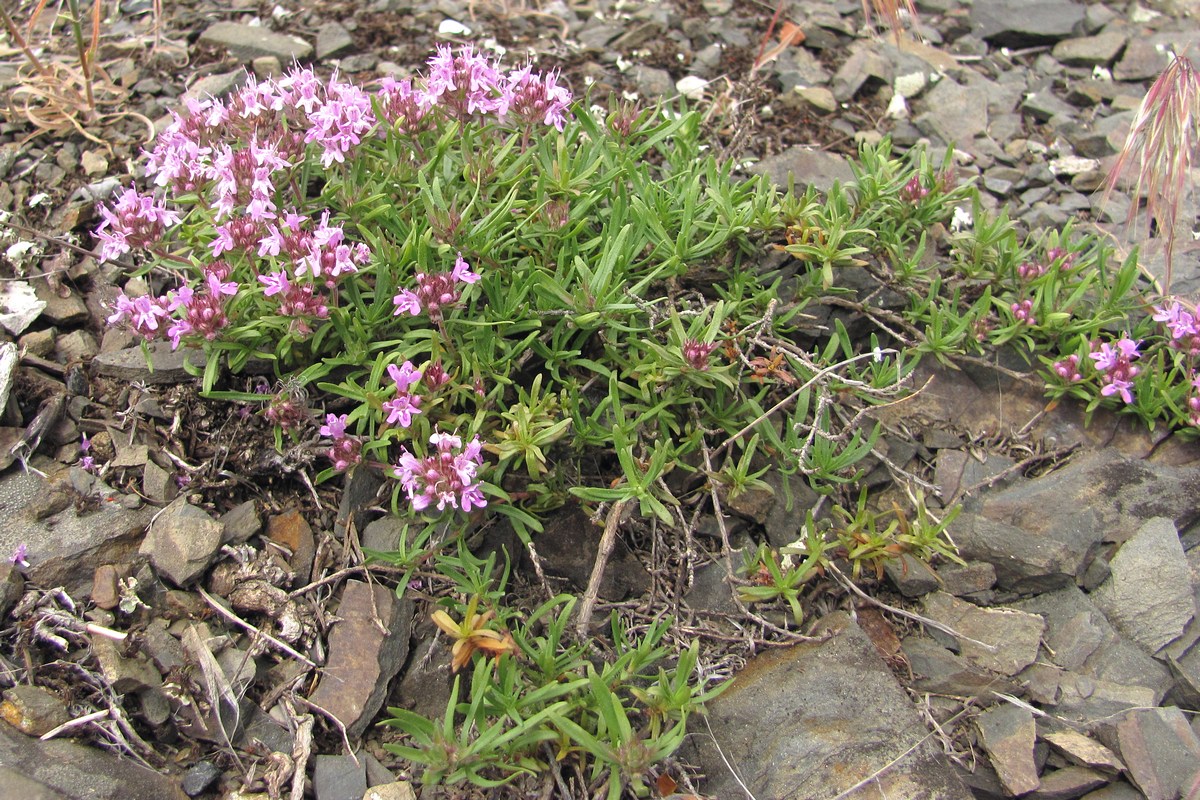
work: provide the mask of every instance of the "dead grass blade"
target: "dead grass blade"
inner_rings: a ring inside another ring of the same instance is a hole
[[[915,37],[916,22],[919,18],[913,0],[862,0],[864,20],[867,27],[873,34],[875,30],[874,19],[881,18],[886,22],[898,45],[904,29],[903,17],[906,13],[913,24]]]
[[[1121,177],[1133,160],[1137,160],[1137,177],[1126,225],[1131,228],[1137,217],[1139,198],[1145,193],[1147,225],[1156,224],[1163,240],[1166,269],[1162,290],[1164,294],[1169,292],[1180,207],[1191,192],[1190,176],[1194,157],[1200,142],[1200,80],[1191,61],[1185,55],[1176,55],[1151,86],[1136,113],[1125,143],[1107,179],[1102,203],[1106,203]]]

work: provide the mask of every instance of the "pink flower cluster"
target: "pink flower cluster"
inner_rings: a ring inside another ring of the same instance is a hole
[[[326,415],[326,422],[319,430],[320,434],[331,439],[332,444],[327,454],[337,471],[343,471],[361,461],[361,439],[346,434],[348,414],[336,415],[331,413]]]
[[[482,463],[482,445],[477,436],[464,446],[460,437],[443,433],[434,433],[429,440],[434,452],[420,459],[403,447],[395,473],[415,509],[419,512],[433,505],[440,511],[448,506],[468,512],[475,508],[485,507],[487,503],[476,479],[478,466]]]
[[[422,378],[422,372],[416,369],[410,361],[405,361],[402,366],[388,365],[388,372],[396,387],[396,397],[383,403],[383,409],[388,415],[386,420],[389,425],[398,425],[403,428],[411,427],[413,415],[421,413],[420,405],[422,401],[422,396],[411,393],[410,388]]]
[[[1033,312],[1033,303],[1031,299],[1027,299],[1011,304],[1010,309],[1015,320],[1020,323],[1032,326],[1037,325],[1037,319]]]
[[[172,349],[178,349],[183,336],[194,335],[213,341],[228,324],[225,308],[226,299],[237,293],[238,283],[225,280],[231,271],[225,262],[217,261],[207,266],[204,271],[205,279],[198,292],[187,284],[161,298],[140,296],[131,299],[122,291],[116,298],[113,312],[107,319],[108,325],[127,324],[144,339],[151,340],[164,336],[172,341]]]
[[[1061,378],[1068,383],[1074,383],[1082,380],[1082,375],[1079,369],[1079,364],[1080,360],[1078,354],[1072,354],[1061,360],[1054,363],[1052,366],[1053,371]]]
[[[715,343],[705,343],[692,339],[688,339],[683,344],[681,349],[684,360],[691,368],[700,371],[705,371],[709,369],[711,353],[718,347]]]
[[[415,316],[425,312],[434,324],[440,324],[443,319],[443,308],[457,303],[460,298],[459,283],[473,284],[480,280],[480,276],[470,270],[470,266],[459,253],[453,268],[450,272],[432,274],[416,273],[417,288],[415,292],[408,289],[401,290],[393,299],[395,307],[394,315],[397,316],[405,312]]]
[[[102,205],[99,210],[103,220],[94,232],[101,243],[100,256],[102,260],[114,259],[138,247],[146,247],[159,243],[167,227],[179,224],[180,216],[152,196],[139,194],[136,189],[128,188],[122,192],[117,201],[111,208]]]
[[[1192,356],[1200,356],[1200,325],[1194,312],[1190,310],[1177,301],[1172,301],[1169,305],[1154,308],[1153,320],[1164,323],[1170,337],[1169,346]]]
[[[1133,403],[1133,378],[1140,374],[1140,369],[1131,363],[1140,357],[1138,348],[1142,342],[1123,337],[1113,344],[1105,343],[1100,344],[1098,349],[1088,355],[1095,363],[1096,368],[1102,375],[1103,386],[1100,393],[1104,396],[1119,395],[1126,404]]]

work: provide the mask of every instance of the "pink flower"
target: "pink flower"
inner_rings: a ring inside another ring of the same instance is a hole
[[[394,471],[415,510],[421,511],[433,505],[441,512],[448,505],[466,512],[486,506],[486,501],[476,479],[478,467],[482,462],[482,446],[477,436],[464,447],[460,437],[443,433],[434,433],[429,440],[435,451],[423,458],[418,458],[406,449],[402,449],[398,464]]]
[[[348,419],[348,415],[344,414],[339,416],[331,413],[326,415],[326,424],[320,427],[320,435],[335,439],[344,438]]]
[[[694,369],[705,372],[709,367],[709,361],[711,354],[718,346],[714,343],[703,343],[693,339],[687,339],[682,346],[682,354],[687,364]]]
[[[265,288],[263,294],[268,297],[280,294],[285,294],[290,290],[291,285],[286,273],[281,271],[277,271],[268,274],[258,276],[258,281],[263,284]]]
[[[564,128],[567,110],[572,98],[571,91],[558,84],[558,72],[534,73],[530,63],[524,67],[511,73],[504,91],[507,102],[507,113],[514,115],[526,125],[541,124],[552,126],[561,132]]]
[[[1140,373],[1140,369],[1131,362],[1141,356],[1138,350],[1141,341],[1134,341],[1122,336],[1114,345],[1102,343],[1097,351],[1089,353],[1089,357],[1095,362],[1095,367],[1101,372],[1104,385],[1100,391],[1103,396],[1119,395],[1127,405],[1133,402],[1132,379]]]
[[[405,312],[415,316],[423,310],[429,315],[431,321],[437,324],[443,319],[443,307],[457,303],[460,298],[459,283],[474,284],[482,278],[471,270],[469,265],[459,254],[451,271],[447,273],[439,273],[431,275],[424,273],[416,273],[417,288],[415,292],[407,289],[402,290],[392,299],[395,306],[394,316]]]
[[[406,360],[402,365],[398,367],[393,364],[388,365],[387,370],[395,384],[398,392],[407,392],[411,386],[420,380],[422,376],[422,372],[416,369],[410,361]]]
[[[160,241],[166,228],[178,224],[180,220],[179,215],[149,195],[141,195],[131,187],[122,192],[114,206],[102,205],[99,210],[103,220],[94,232],[101,243],[100,254],[101,261],[114,259],[136,247],[147,247]]]

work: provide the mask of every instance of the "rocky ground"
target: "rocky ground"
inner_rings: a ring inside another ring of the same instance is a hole
[[[925,141],[936,155],[952,144],[959,177],[976,179],[985,208],[1005,207],[1029,229],[1122,221],[1131,201],[1117,192],[1103,208],[1096,192],[1168,47],[1180,51],[1200,38],[1195,3],[1120,6],[1064,0],[920,1],[919,42],[869,36],[859,2],[790,1],[781,14],[805,35],[753,70],[774,5],[730,0],[434,2],[170,4],[156,29],[151,3],[135,0],[107,10],[98,58],[111,82],[95,96],[101,113],[80,126],[67,33],[46,14],[28,37],[59,83],[32,73],[11,35],[4,40],[0,76],[9,107],[0,134],[0,197],[5,251],[0,379],[9,398],[0,429],[0,552],[23,556],[0,566],[0,797],[315,797],[319,800],[414,797],[405,766],[381,749],[380,710],[387,703],[439,714],[448,694],[448,659],[419,600],[395,600],[386,566],[363,566],[363,549],[388,550],[399,536],[368,477],[312,487],[309,452],[275,453],[263,421],[198,397],[179,355],[156,351],[153,373],[126,333],[105,328],[106,304],[126,278],[90,256],[94,206],[127,180],[144,139],[187,94],[229,92],[249,69],[264,76],[297,59],[364,81],[413,72],[439,41],[463,41],[560,68],[575,90],[651,101],[684,93],[705,113],[712,145],[781,183],[825,185],[852,177],[845,155],[887,134],[902,148]],[[970,372],[921,368],[934,381],[914,400],[887,410],[886,460],[923,478],[944,505],[965,504],[951,532],[967,565],[900,562],[862,596],[833,585],[812,602],[813,639],[797,646],[749,626],[726,662],[744,668],[670,769],[705,798],[1171,798],[1200,796],[1200,525],[1200,446],[1101,413],[1085,427],[1080,409],[1065,404],[1047,414],[1039,387],[982,366]],[[538,542],[550,576],[577,591],[587,580],[599,535],[579,512],[563,512]],[[734,527],[780,545],[793,540],[802,517],[765,492],[734,507]],[[644,554],[626,548],[611,566],[605,605],[649,618]],[[686,629],[706,633],[702,620],[734,610],[718,557],[676,609]],[[1197,251],[1189,235],[1176,253],[1176,290],[1197,287]],[[87,432],[100,476],[78,468],[80,434]],[[870,481],[893,480],[882,462]]]

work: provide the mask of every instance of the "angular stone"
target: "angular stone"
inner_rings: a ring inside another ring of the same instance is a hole
[[[31,465],[51,476],[49,480],[33,472],[14,471],[0,477],[0,554],[10,554],[21,542],[27,546],[31,565],[25,573],[40,586],[63,586],[73,597],[82,597],[90,590],[95,566],[100,563],[125,563],[135,553],[143,530],[155,510],[148,508],[129,510],[117,502],[103,502],[98,509],[80,516],[69,495],[60,510],[45,515],[39,510],[48,496],[61,493],[63,483],[69,481],[69,472],[62,465],[36,456]],[[110,498],[114,496],[109,488],[98,489],[99,496]]]
[[[1109,32],[1096,35],[1063,40],[1057,43],[1052,50],[1052,56],[1065,65],[1083,67],[1110,66],[1126,46],[1127,36],[1117,32]]]
[[[979,714],[975,721],[979,731],[981,743],[1002,784],[1010,795],[1017,796],[1037,789],[1040,783],[1034,756],[1036,729],[1032,713],[1026,709],[1003,702]]]
[[[223,525],[204,511],[188,504],[185,497],[181,497],[161,511],[148,530],[138,553],[147,557],[157,572],[178,586],[184,586],[199,577],[207,567],[222,543]]]
[[[178,492],[178,486],[173,479],[172,474],[151,460],[146,460],[143,472],[143,492],[149,501],[159,505],[165,505],[174,500]]]
[[[1040,616],[1013,609],[983,609],[940,591],[924,597],[925,614],[959,633],[958,642],[962,655],[976,665],[1004,675],[1014,675],[1036,660],[1045,622]],[[994,649],[989,649],[967,639],[972,639]]]
[[[255,501],[247,500],[231,509],[221,516],[220,520],[224,526],[224,533],[222,539],[222,544],[235,543],[242,543],[261,532],[262,524]]]
[[[752,174],[765,175],[776,187],[787,188],[790,179],[794,180],[796,190],[801,191],[810,185],[822,192],[828,192],[835,182],[845,185],[853,182],[854,174],[846,159],[840,155],[797,145],[751,166],[749,170]]]
[[[0,561],[0,619],[4,618],[20,598],[24,590],[24,579],[19,569],[11,562],[5,559]]]
[[[396,551],[399,546],[401,539],[405,534],[408,525],[396,517],[390,515],[371,521],[361,533],[363,551],[386,552]]]
[[[24,684],[18,684],[4,691],[3,700],[0,704],[0,718],[28,736],[39,737],[70,720],[66,702],[56,694],[41,687]]]
[[[941,585],[937,575],[927,563],[905,552],[898,558],[888,560],[884,562],[885,574],[903,597],[910,598],[920,597],[938,589]]]
[[[396,781],[391,783],[377,785],[370,788],[361,800],[417,800],[417,796],[409,781]]]
[[[946,592],[957,597],[976,595],[989,590],[996,584],[996,571],[994,565],[983,562],[968,562],[965,566],[949,562],[939,566],[936,571]]]
[[[40,316],[56,325],[71,326],[85,324],[88,318],[87,306],[79,295],[70,291],[63,297],[44,280],[36,280],[33,284],[37,298],[47,304]]]
[[[298,38],[277,33],[261,27],[228,22],[219,22],[210,26],[201,34],[200,41],[206,44],[227,49],[231,54],[247,63],[258,57],[267,56],[275,56],[282,62],[289,63],[302,60],[311,55],[313,48],[306,42]]]
[[[120,653],[120,644],[104,636],[93,637],[92,649],[98,661],[103,675],[108,684],[119,694],[135,692],[149,688],[159,688],[162,684],[161,677],[155,668],[144,658],[126,657]]]
[[[1030,800],[1073,800],[1092,790],[1106,785],[1111,778],[1098,771],[1079,766],[1069,766],[1059,769],[1046,771],[1042,776],[1039,788],[1027,796]]]
[[[316,800],[363,800],[367,792],[365,765],[362,759],[351,755],[317,755],[315,761],[313,787]]]
[[[323,60],[343,55],[353,48],[353,38],[348,30],[340,22],[329,22],[317,28],[315,53],[318,60]]]
[[[1075,586],[1068,587],[1013,604],[1018,609],[1040,614],[1047,620],[1047,627],[1043,638],[1049,653],[1043,657],[1045,661],[1087,677],[1120,685],[1144,687],[1153,692],[1153,706],[1158,704],[1172,683],[1170,671],[1136,645],[1120,636],[1092,600]]]
[[[973,35],[997,46],[1020,48],[1049,44],[1071,36],[1076,28],[1084,19],[1085,8],[1083,4],[1064,0],[994,0],[984,3],[971,4],[970,18]]]
[[[1130,779],[1142,792],[1148,800],[1173,800],[1191,791],[1200,775],[1200,740],[1190,726],[1186,717],[1177,707],[1128,710],[1114,720],[1105,720],[1097,732],[1102,741],[1119,753],[1127,768]]]
[[[1069,729],[1045,734],[1042,738],[1056,750],[1076,764],[1111,774],[1117,774],[1125,769],[1124,765],[1110,749],[1086,735]]]
[[[987,131],[988,117],[986,108],[980,106],[979,91],[976,87],[963,86],[949,79],[942,79],[920,100],[918,108],[925,109],[914,117],[913,122],[919,130],[946,146],[974,152],[973,139]]]
[[[1128,44],[1121,59],[1114,68],[1113,75],[1116,80],[1125,81],[1153,80],[1169,65],[1170,53],[1150,38],[1134,37]]]
[[[833,77],[831,85],[832,95],[837,102],[849,102],[870,81],[889,86],[894,78],[891,66],[876,49],[874,43],[860,40],[851,46],[851,53]]]
[[[201,761],[192,766],[184,775],[181,784],[183,791],[190,797],[196,797],[201,794],[221,776],[221,769],[210,761]]]
[[[98,608],[109,610],[116,608],[120,600],[119,573],[115,565],[105,564],[96,568],[93,579],[93,586],[90,595],[92,601]]]
[[[882,795],[928,800],[971,797],[928,736],[923,723],[862,630],[841,611],[824,619],[817,629],[833,633],[822,642],[804,643],[756,656],[725,693],[708,704],[707,718],[716,742],[720,743],[724,759],[708,736],[694,737],[687,745],[709,779],[703,790],[706,796],[728,798],[745,796],[748,792],[760,798],[805,797],[830,797],[875,774],[874,788]],[[736,764],[748,790],[743,791],[727,765]]]
[[[127,382],[139,382],[150,385],[177,383],[195,380],[184,367],[185,360],[196,370],[203,371],[206,361],[202,351],[188,348],[172,351],[169,342],[157,341],[148,345],[146,351],[139,346],[99,354],[91,360],[92,367],[97,374]]]
[[[269,518],[267,525],[267,538],[287,549],[290,554],[289,565],[296,574],[298,582],[302,585],[309,581],[316,552],[314,535],[311,527],[297,509],[290,509]]]
[[[99,345],[91,334],[83,330],[75,330],[61,335],[56,339],[55,348],[55,358],[61,363],[68,363],[91,359],[99,353]]]
[[[1002,677],[978,667],[932,640],[916,636],[909,636],[903,641],[902,651],[913,674],[912,686],[920,691],[955,696],[990,697],[992,692],[1021,693],[1021,687],[1017,681]]]
[[[7,725],[0,726],[0,793],[15,800],[61,800],[86,797],[90,800],[128,800],[132,798],[155,798],[159,800],[186,800],[176,778],[165,772],[161,774],[139,766],[135,761],[60,737],[44,742],[21,735]]]
[[[358,581],[348,581],[344,589],[341,603],[336,613],[340,620],[333,628],[328,641],[329,657],[318,686],[310,697],[313,702],[327,710],[344,724],[351,739],[357,739],[364,732],[386,697],[389,682],[403,664],[408,652],[412,609],[411,600],[397,600],[395,593],[380,585],[371,585]],[[386,633],[380,630],[380,621]]]
[[[1093,594],[1093,600],[1118,630],[1154,654],[1179,636],[1196,613],[1188,565],[1176,528],[1170,519],[1156,518],[1145,523],[1134,536],[1122,545],[1110,562],[1111,576]]]

